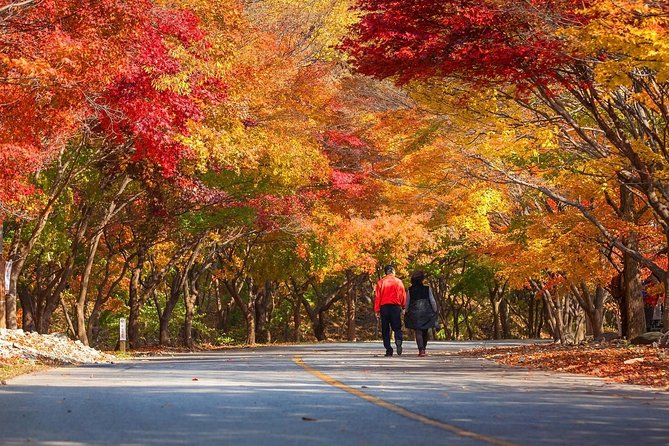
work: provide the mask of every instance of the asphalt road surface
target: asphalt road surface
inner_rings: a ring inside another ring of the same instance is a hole
[[[380,343],[326,344],[228,350],[212,353],[155,357],[104,365],[59,368],[38,374],[19,377],[0,387],[0,444],[5,445],[311,445],[501,445],[669,445],[669,394],[645,388],[613,384],[597,378],[505,367],[484,360],[447,356],[447,352],[480,345],[482,343],[430,343],[430,357],[418,358],[413,344],[406,342],[404,356],[385,358]]]

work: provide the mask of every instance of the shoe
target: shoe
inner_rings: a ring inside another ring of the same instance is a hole
[[[400,342],[398,343],[396,343],[397,352],[398,356],[402,354],[402,343]]]
[[[420,350],[418,356],[421,357],[426,357],[427,355],[425,351],[426,350]]]
[[[392,357],[393,355],[393,351],[391,350],[392,351],[387,351],[384,356],[388,357]]]

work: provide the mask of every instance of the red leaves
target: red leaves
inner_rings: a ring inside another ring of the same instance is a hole
[[[204,34],[198,27],[198,20],[191,12],[153,8],[153,20],[146,24],[143,37],[137,44],[138,55],[132,62],[132,68],[115,81],[105,97],[105,105],[122,112],[122,116],[116,123],[106,111],[99,116],[107,131],[121,139],[130,138],[134,141],[135,159],[145,159],[159,166],[163,175],[169,177],[175,175],[181,161],[192,156],[191,149],[178,141],[180,135],[188,134],[188,123],[201,121],[204,117],[202,104],[218,102],[223,98],[222,87],[215,81],[203,81],[204,76],[198,73],[189,74],[183,92],[167,88],[159,89],[155,86],[162,76],[176,75],[183,70],[181,62],[171,54],[170,39],[178,42],[198,57],[197,51],[189,45],[204,39]]]
[[[3,191],[2,201],[17,199],[30,191],[24,186],[27,175],[41,167],[42,163],[60,150],[68,139],[78,130],[80,123],[90,112],[90,101],[123,69],[127,45],[132,45],[136,30],[151,3],[143,0],[124,1],[118,0],[90,1],[76,1],[65,0],[37,2],[9,9],[3,13],[0,37],[0,143],[4,148],[2,162],[4,169],[14,171],[13,175],[2,175],[0,187]]]
[[[572,17],[574,6],[571,1],[535,1],[533,7],[524,7],[522,3],[470,0],[430,1],[411,0],[401,2],[385,0],[362,0],[358,5],[366,14],[355,28],[353,37],[346,39],[342,47],[352,56],[353,63],[362,73],[382,78],[396,76],[399,83],[427,77],[459,74],[476,81],[505,80],[521,83],[529,80],[547,83],[554,78],[554,70],[570,57],[564,52],[560,41],[550,34],[553,19],[557,16]]]
[[[364,176],[357,173],[349,173],[333,169],[331,173],[331,184],[333,189],[345,192],[352,195],[356,195],[363,191],[364,186],[363,185]]]
[[[0,202],[5,203],[11,203],[19,197],[29,195],[33,190],[33,186],[26,182],[25,173],[25,166],[38,165],[42,163],[38,153],[35,152],[31,146],[24,146],[8,144],[0,144]]]
[[[333,130],[330,130],[325,132],[323,140],[326,144],[330,146],[339,147],[346,146],[350,148],[359,150],[367,147],[367,144],[361,140],[358,136],[354,134],[341,132]]]
[[[308,202],[313,199],[313,195],[307,194],[283,196],[269,194],[265,194],[252,199],[247,202],[255,210],[258,225],[264,230],[269,232],[277,230],[285,223],[289,220],[297,218],[306,214]]]
[[[6,172],[0,175],[1,201],[17,199],[30,191],[25,185],[27,175],[36,170],[81,129],[81,123],[96,114],[106,131],[123,141],[133,141],[136,159],[145,159],[158,166],[165,176],[174,176],[181,161],[192,154],[179,140],[179,135],[187,133],[188,123],[203,120],[203,105],[223,100],[223,88],[218,80],[191,69],[182,90],[156,87],[156,82],[163,76],[180,74],[184,68],[172,51],[179,44],[194,58],[201,57],[197,52],[206,47],[202,42],[206,35],[199,27],[199,20],[192,12],[159,7],[147,0],[45,1],[11,9],[3,13],[0,37],[0,145],[7,149],[2,156],[2,167]]]
[[[611,379],[618,382],[646,385],[669,388],[669,361],[664,350],[648,347],[643,347],[585,346],[566,347],[553,344],[544,344],[519,347],[509,347],[474,350],[460,354],[464,356],[483,356],[504,364],[544,370],[560,371],[598,376]],[[642,361],[632,359],[642,357]]]

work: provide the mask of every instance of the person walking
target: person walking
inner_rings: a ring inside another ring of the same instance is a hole
[[[436,301],[431,289],[428,286],[424,285],[425,275],[424,271],[415,271],[411,277],[411,286],[407,291],[406,302],[405,327],[415,330],[415,338],[419,352],[418,356],[422,357],[426,356],[426,348],[428,341],[428,330],[431,328],[438,328],[438,315]]]
[[[402,354],[402,311],[405,307],[406,293],[404,286],[401,280],[395,277],[395,268],[391,265],[386,265],[384,269],[385,276],[376,283],[374,307],[377,319],[381,319],[381,327],[383,342],[386,352],[385,356],[392,356],[394,352],[390,340],[390,330],[394,331],[395,342],[398,356]]]

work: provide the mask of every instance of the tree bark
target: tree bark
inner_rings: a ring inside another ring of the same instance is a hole
[[[135,348],[139,347],[140,341],[139,324],[139,320],[142,303],[141,286],[141,275],[145,260],[145,252],[141,249],[137,254],[137,260],[135,265],[132,270],[129,288],[129,308],[128,335],[129,348]]]
[[[169,324],[174,310],[179,300],[181,293],[183,290],[183,276],[181,272],[176,272],[173,278],[170,288],[170,294],[168,299],[165,304],[165,308],[159,314],[159,344],[163,346],[170,345]]]
[[[247,278],[244,282],[237,280],[239,283],[224,280],[224,285],[244,316],[247,335],[246,341],[247,345],[255,345],[256,341],[255,314],[255,307],[252,301],[251,290],[253,287],[253,281],[251,278]],[[241,296],[241,292],[245,282],[249,290],[249,303],[245,302]]]
[[[256,326],[256,340],[261,343],[271,343],[271,333],[269,328],[270,322],[270,316],[273,305],[275,285],[270,280],[266,280],[263,287],[253,291],[255,297],[254,301]]]
[[[602,286],[598,284],[595,289],[594,293],[589,290],[586,282],[581,282],[578,287],[572,284],[571,288],[573,295],[579,305],[585,313],[590,333],[595,340],[603,334],[603,322],[604,306],[606,295],[606,291]]]
[[[110,267],[112,263],[112,253],[110,252],[105,269],[104,277],[101,283],[98,287],[98,290],[93,308],[89,317],[87,332],[88,340],[97,345],[100,326],[100,319],[103,306],[110,299],[115,288],[118,286],[125,276],[129,265],[128,260],[124,261],[122,269],[118,276],[114,280],[106,290],[105,288],[110,276]]]
[[[630,255],[623,254],[623,306],[620,310],[625,312],[626,330],[623,335],[629,340],[644,333],[646,329],[645,314],[643,305],[641,275],[641,266],[638,261]],[[638,243],[635,234],[626,238],[626,243],[636,247]]]
[[[349,277],[350,285],[346,293],[346,317],[347,339],[350,342],[356,342],[356,310],[358,290],[358,284],[354,282],[351,277],[352,273],[350,271],[346,273]]]
[[[7,312],[6,299],[5,280],[6,262],[4,252],[4,216],[0,210],[0,329],[7,328]]]
[[[196,296],[192,291],[188,280],[186,280],[183,285],[184,302],[185,306],[184,335],[184,345],[191,350],[194,348],[193,335],[193,320],[195,312],[194,308]]]

